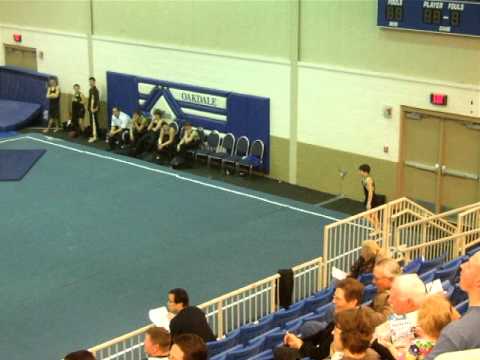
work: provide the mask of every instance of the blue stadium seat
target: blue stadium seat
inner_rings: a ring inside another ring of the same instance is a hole
[[[403,267],[403,273],[418,273],[422,264],[422,259],[420,258],[419,258],[412,260],[412,261]]]
[[[468,296],[466,292],[465,292],[460,288],[458,284],[456,285],[455,286],[453,292],[450,298],[450,300],[454,306],[466,300],[468,300]]]
[[[234,153],[234,154],[223,159],[222,160],[222,167],[228,164],[235,166],[238,161],[247,156],[248,156],[249,146],[249,140],[246,136],[242,136],[238,138]]]
[[[223,352],[216,355],[212,357],[208,356],[209,360],[225,360],[227,354],[231,352],[231,351],[235,351],[243,348],[243,346],[241,345],[236,345],[233,347],[228,349]]]
[[[270,360],[274,359],[273,352],[271,349],[269,349],[264,351],[250,358],[249,360]]]
[[[424,273],[436,268],[445,262],[445,255],[442,255],[432,260],[426,261],[422,261],[420,268],[418,272],[420,274],[424,274]]]
[[[226,337],[216,341],[208,342],[207,346],[209,358],[226,351],[232,348],[240,343],[240,339],[239,335],[241,330],[237,330],[226,336]]]
[[[434,274],[434,279],[440,279],[442,282],[447,280],[451,283],[455,283],[455,282],[459,268],[458,266],[454,267],[446,268],[442,270],[436,270]]]
[[[301,315],[304,304],[304,302],[302,301],[291,306],[288,310],[282,309],[273,314],[273,326],[276,327],[278,326],[283,327],[285,323],[300,316]]]
[[[316,296],[315,295],[305,299],[305,305],[303,311],[305,313],[311,312],[318,308],[319,307],[324,305],[330,303],[332,298],[332,294],[330,293],[326,293],[324,294],[320,294]]]
[[[264,150],[264,144],[262,140],[256,139],[252,144],[250,148],[249,154],[236,162],[236,167],[247,167],[249,170],[250,175],[253,169],[259,168],[263,164]]]
[[[208,155],[208,162],[210,163],[213,161],[218,161],[222,162],[222,159],[232,155],[234,150],[235,144],[235,138],[234,134],[230,133],[227,133],[224,137],[222,143],[222,147],[221,151],[218,151]]]
[[[468,248],[467,249],[466,253],[468,257],[470,257],[474,255],[474,254],[480,250],[480,244],[476,244]]]
[[[245,360],[261,352],[263,348],[263,345],[265,341],[265,336],[255,341],[249,341],[248,345],[236,350],[231,351],[226,354],[225,360]]]
[[[278,332],[273,332],[264,336],[264,340],[262,344],[262,347],[261,352],[271,349],[273,350],[276,347],[282,344],[286,332],[284,331],[276,331]],[[253,340],[250,342],[253,343]]]
[[[333,321],[334,316],[335,306],[333,303],[330,303],[317,308],[315,312],[320,315],[323,315],[323,320],[318,320],[320,321],[324,321],[328,323],[332,321]],[[313,319],[308,319],[310,320],[312,320]]]
[[[469,307],[469,301],[468,299],[460,303],[455,306],[456,310],[462,315],[464,315],[467,311]]]
[[[450,261],[446,263],[441,265],[439,268],[441,270],[452,268],[458,268],[461,264],[467,260],[468,260],[468,257],[466,256],[461,256],[457,258]]]
[[[366,286],[372,283],[373,277],[373,273],[362,273],[364,274],[360,274],[358,278],[359,281]]]
[[[450,299],[455,289],[455,287],[451,284],[452,283],[448,280],[442,282],[442,288],[443,288],[448,299]]]
[[[434,276],[436,271],[435,268],[431,269],[431,270],[424,273],[423,273],[419,276],[422,281],[426,284],[431,282],[434,280]]]
[[[241,327],[239,331],[240,332],[239,337],[239,343],[246,344],[250,340],[258,336],[266,333],[271,330],[272,330],[273,326],[273,316],[268,317],[262,320],[257,324],[248,324]]]
[[[371,284],[364,287],[362,302],[362,303],[367,302],[373,299],[377,292],[377,287]]]
[[[288,322],[283,326],[284,330],[294,334],[298,333],[298,332],[300,328],[303,324],[304,322],[304,318],[298,318],[300,319],[295,319]],[[314,313],[309,314],[310,315]]]

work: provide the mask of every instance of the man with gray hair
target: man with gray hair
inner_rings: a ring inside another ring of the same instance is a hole
[[[480,338],[479,334],[480,324],[480,252],[478,252],[466,262],[461,265],[460,285],[461,289],[467,292],[469,300],[469,309],[460,319],[452,322],[441,331],[440,336],[434,348],[426,358],[426,360],[432,360],[442,353],[472,349],[476,348],[480,348]]]
[[[397,262],[393,259],[381,259],[375,266],[373,270],[373,283],[378,289],[376,296],[372,300],[371,308],[375,311],[375,321],[378,325],[384,323],[393,312],[392,308],[389,302],[390,290],[396,277],[401,274],[401,269]]]
[[[376,332],[376,337],[380,340],[391,344],[396,350],[405,351],[409,346],[414,337],[414,331],[417,324],[417,311],[424,300],[426,296],[426,290],[424,284],[417,274],[405,274],[397,276],[393,281],[388,300],[392,308],[393,312],[385,323],[377,327]]]

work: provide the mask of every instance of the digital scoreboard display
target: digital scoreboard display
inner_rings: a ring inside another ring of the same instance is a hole
[[[378,6],[377,25],[383,27],[398,29],[405,29],[462,35],[469,36],[480,36],[480,0],[463,1],[421,0],[378,0]]]

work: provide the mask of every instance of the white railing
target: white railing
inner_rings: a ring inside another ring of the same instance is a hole
[[[293,302],[297,302],[310,296],[323,288],[323,277],[322,273],[323,267],[323,258],[320,257],[299,265],[292,268],[294,276],[293,297]]]
[[[214,333],[219,337],[250,322],[254,322],[265,316],[274,312],[277,310],[278,289],[278,280],[281,276],[277,274],[264,279],[206,302],[197,306],[205,312],[207,320]],[[89,350],[95,354],[97,360],[140,360],[145,358],[143,347],[143,341],[145,333],[152,325],[149,325],[94,347]]]

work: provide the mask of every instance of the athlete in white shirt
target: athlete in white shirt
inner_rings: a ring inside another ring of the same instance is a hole
[[[106,142],[110,145],[110,149],[113,150],[118,146],[123,146],[128,139],[130,129],[131,125],[131,118],[125,113],[121,111],[119,107],[115,107],[112,109],[111,126],[110,130],[107,136]]]

